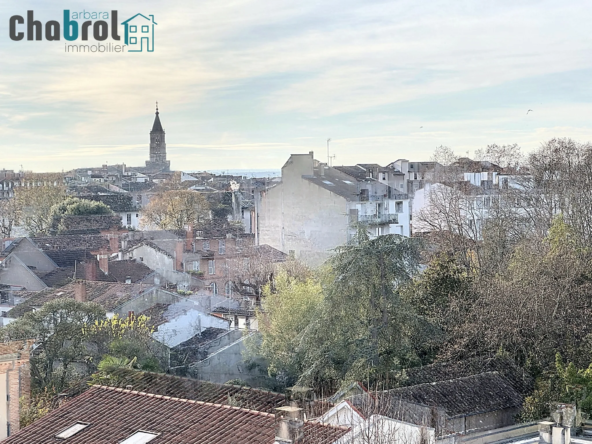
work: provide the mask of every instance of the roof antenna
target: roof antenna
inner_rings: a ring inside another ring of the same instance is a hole
[[[159,113],[158,108],[158,102],[156,102],[156,113],[158,114]]]

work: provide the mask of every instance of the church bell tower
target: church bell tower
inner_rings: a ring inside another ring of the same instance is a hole
[[[155,118],[152,129],[150,132],[150,160],[146,162],[146,168],[155,171],[170,171],[170,161],[167,161],[166,156],[166,151],[165,132],[162,126],[159,116],[158,103],[156,103],[156,109]]]

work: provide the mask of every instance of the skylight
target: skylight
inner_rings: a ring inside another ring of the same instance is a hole
[[[77,422],[72,426],[64,430],[56,435],[56,438],[61,439],[66,439],[74,435],[89,426],[91,424],[87,423]]]
[[[351,185],[354,183],[348,180],[343,180],[343,182],[349,185]]]
[[[138,431],[123,441],[120,442],[120,444],[145,444],[149,442],[158,437],[158,434],[142,431]]]
[[[323,184],[324,183],[328,185],[334,186],[335,185],[331,182],[326,180],[323,180]]]

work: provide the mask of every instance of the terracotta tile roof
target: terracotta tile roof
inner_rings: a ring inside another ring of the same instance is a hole
[[[125,302],[129,301],[143,291],[149,288],[145,285],[140,285],[93,281],[85,281],[87,297],[87,301],[98,303],[107,311],[111,310]],[[50,288],[37,292],[29,296],[27,300],[13,308],[9,313],[9,317],[19,317],[37,307],[42,306],[44,303],[61,298],[75,299],[75,282],[72,282],[58,289]]]
[[[67,444],[111,444],[120,442],[138,431],[152,432],[159,435],[150,444],[273,444],[275,435],[275,420],[273,414],[239,408],[183,399],[166,397],[134,391],[95,386],[4,441],[7,444],[40,444],[56,442],[55,435],[79,422],[91,424],[66,440]],[[331,444],[344,435],[349,429],[326,426],[317,423],[305,422],[304,427],[305,438],[303,444]]]
[[[131,385],[132,390],[146,392],[159,395],[234,406],[264,412],[273,413],[275,408],[285,405],[286,401],[285,395],[264,390],[225,384],[218,384],[199,380],[149,372],[145,372],[129,369],[118,369],[113,374],[112,381],[108,384],[121,388],[126,388]]]

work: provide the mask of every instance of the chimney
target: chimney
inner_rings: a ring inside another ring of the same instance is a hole
[[[87,302],[87,296],[85,282],[83,281],[77,281],[75,285],[75,300],[78,302]]]
[[[551,438],[552,436],[552,428],[554,424],[553,422],[549,421],[542,421],[544,422],[539,422],[538,427],[539,425],[539,440],[540,444],[551,444],[552,440]]]
[[[576,409],[575,405],[558,403],[555,410],[551,415],[553,421],[545,421],[539,423],[539,440],[541,444],[570,444],[571,440],[571,429],[574,425],[574,421],[576,416]]]
[[[184,271],[183,268],[183,261],[184,245],[184,241],[182,240],[178,240],[176,245],[175,248],[175,270],[178,271]]]
[[[108,234],[109,243],[109,247],[111,251],[111,253],[119,253],[119,237],[117,233],[118,232],[112,232]]]
[[[97,256],[99,263],[99,267],[107,276],[109,273],[109,255],[107,251],[105,250],[101,250]]]
[[[97,279],[97,260],[94,258],[92,258],[87,261],[84,263],[85,279],[87,281],[96,281]]]
[[[194,249],[194,233],[193,228],[190,224],[186,229],[185,250],[186,251],[193,251]]]
[[[297,407],[285,406],[276,409],[275,418],[275,442],[279,444],[300,444],[304,443],[304,422],[302,419],[302,409]]]

